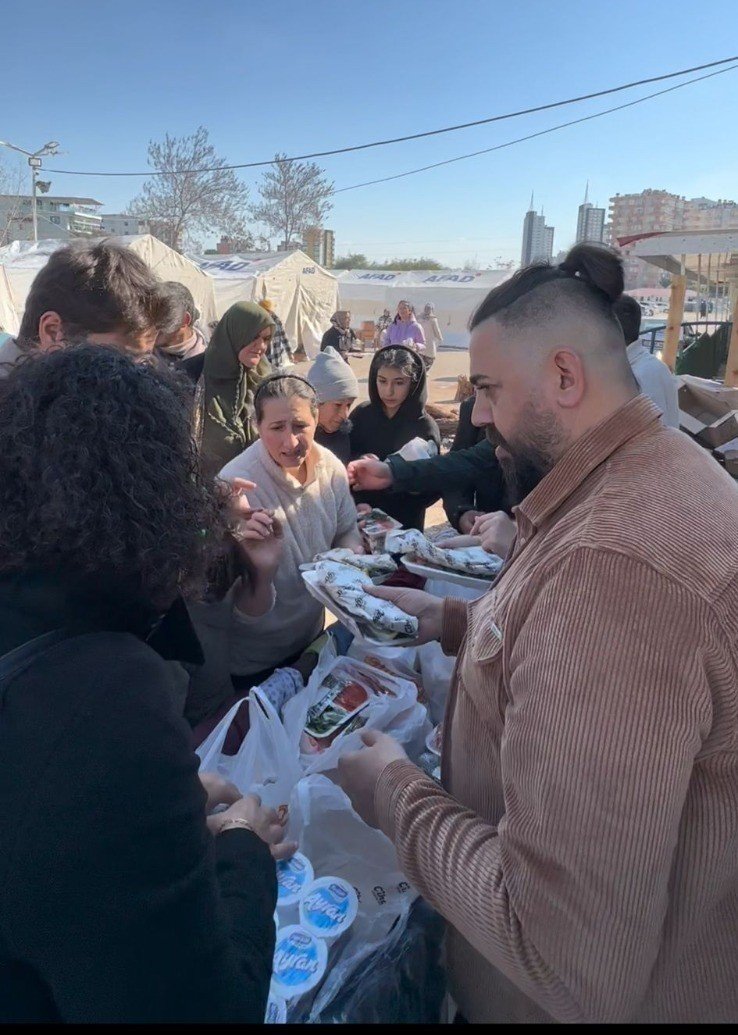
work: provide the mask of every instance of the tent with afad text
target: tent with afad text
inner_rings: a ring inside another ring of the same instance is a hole
[[[313,358],[317,355],[323,333],[330,327],[330,317],[338,307],[338,289],[336,277],[316,263],[302,250],[267,255],[255,253],[204,256],[194,258],[200,269],[212,278],[219,317],[233,304],[240,301],[260,301],[267,297],[283,324],[293,348],[302,345],[308,357]]]
[[[399,300],[405,300],[414,306],[417,315],[421,315],[426,304],[432,304],[446,345],[464,349],[468,344],[468,320],[490,290],[512,275],[509,269],[478,271],[452,270],[401,271],[356,269],[337,272],[340,307],[352,313],[352,326],[357,327],[364,321],[377,321],[386,307],[394,318]]]
[[[0,248],[0,322],[5,330],[13,334],[17,333],[31,286],[36,275],[46,264],[51,254],[68,243],[58,240],[48,239],[37,242],[16,241]],[[200,312],[200,323],[205,331],[217,318],[213,281],[195,263],[151,235],[108,238],[127,247],[137,254],[162,281],[175,281],[188,287]]]

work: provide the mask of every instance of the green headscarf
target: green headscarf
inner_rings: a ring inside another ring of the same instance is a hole
[[[274,320],[258,303],[242,302],[230,307],[219,322],[208,345],[204,360],[204,399],[202,453],[207,467],[214,475],[227,463],[250,445],[258,437],[252,419],[252,405],[254,393],[259,384],[271,371],[270,365],[264,356],[256,368],[247,370],[238,360],[239,351],[255,340],[266,327],[274,327]]]

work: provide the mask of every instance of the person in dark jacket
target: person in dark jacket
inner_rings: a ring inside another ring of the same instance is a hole
[[[289,854],[277,816],[217,777],[200,778],[189,727],[175,712],[169,695],[167,658],[197,661],[201,653],[178,594],[193,591],[203,578],[210,545],[220,541],[220,501],[199,475],[190,435],[188,390],[169,373],[99,345],[82,345],[27,359],[0,384],[0,683],[0,1022],[178,1022],[260,1022],[264,1016],[272,965],[276,887],[274,856]],[[229,805],[225,811],[206,816],[216,804]]]
[[[403,346],[388,346],[375,353],[369,369],[369,401],[359,404],[352,412],[351,450],[353,458],[369,455],[381,461],[400,450],[417,437],[434,444],[436,454],[440,449],[440,434],[436,422],[426,414],[424,407],[427,399],[426,372],[423,362],[413,350]],[[382,493],[360,492],[356,494],[356,503],[379,507],[407,528],[423,529],[426,507],[438,498],[438,493],[427,496],[391,491]]]
[[[505,489],[502,471],[493,451],[488,463],[479,470],[476,477],[470,477],[461,487],[450,487],[443,494],[444,509],[451,525],[462,534],[470,534],[476,518],[485,513],[506,510]],[[486,440],[485,428],[475,426],[472,422],[472,413],[476,397],[472,396],[462,402],[459,412],[459,420],[454,440],[449,455],[469,449]]]
[[[307,374],[307,379],[315,390],[318,400],[318,425],[314,441],[331,451],[344,465],[348,464],[351,454],[350,433],[352,425],[348,415],[359,394],[358,380],[350,366],[344,361],[336,350],[329,346],[319,354]]]
[[[357,336],[350,326],[351,312],[340,310],[334,313],[331,318],[331,326],[324,334],[321,341],[321,351],[325,351],[329,347],[333,348],[348,362],[348,354],[358,343]]]

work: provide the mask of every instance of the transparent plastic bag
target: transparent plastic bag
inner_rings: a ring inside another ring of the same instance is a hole
[[[411,905],[417,895],[402,873],[394,846],[381,832],[366,825],[353,809],[349,800],[340,787],[322,775],[311,775],[301,780],[294,789],[291,797],[288,836],[298,842],[300,850],[311,861],[316,877],[329,875],[344,878],[355,888],[359,899],[359,913],[351,928],[330,950],[327,973],[313,995],[288,1005],[288,1022],[315,1021],[341,992],[352,975],[360,968],[363,973],[365,961],[388,944],[391,935],[398,923],[404,925]]]
[[[292,790],[303,774],[297,755],[296,745],[291,742],[277,713],[269,701],[256,687],[249,694],[249,712],[250,728],[238,752],[233,756],[222,755],[222,749],[228,729],[242,701],[233,707],[198,749],[201,771],[215,772],[234,783],[243,794],[257,793],[265,806],[280,809],[287,807]]]
[[[381,682],[391,693],[371,696],[368,705],[360,714],[364,721],[362,729],[374,729],[390,734],[403,745],[411,758],[416,758],[424,748],[426,737],[431,728],[426,708],[418,703],[416,684],[409,680],[388,674],[349,657],[335,658],[329,663],[321,656],[321,661],[312,676],[306,689],[287,702],[283,711],[283,720],[288,741],[300,751],[300,739],[305,726],[309,709],[320,700],[325,692],[323,682],[329,674],[334,673],[349,677],[354,674],[360,683],[363,675],[369,682]],[[345,752],[358,750],[361,746],[361,731],[358,729],[337,737],[324,751],[314,754],[300,752],[299,756],[304,774],[323,773],[335,770],[339,759]]]

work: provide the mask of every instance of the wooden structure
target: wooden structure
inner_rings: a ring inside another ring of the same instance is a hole
[[[679,344],[680,328],[684,318],[684,303],[687,285],[700,287],[704,281],[708,287],[708,295],[712,285],[729,290],[732,309],[732,331],[726,368],[725,383],[730,386],[738,386],[738,229],[701,232],[673,231],[643,235],[618,240],[621,246],[629,245],[629,253],[672,274],[670,304],[662,358],[673,371]]]

